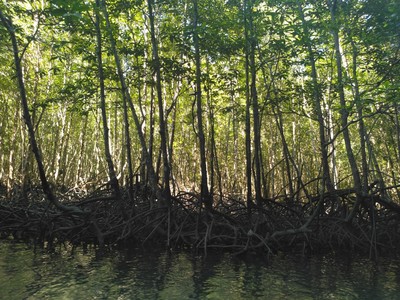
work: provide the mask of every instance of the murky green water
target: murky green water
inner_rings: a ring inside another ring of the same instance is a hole
[[[400,261],[396,260],[381,259],[377,264],[364,259],[349,259],[326,257],[300,258],[275,258],[270,264],[262,260],[252,259],[240,260],[228,254],[209,254],[206,258],[183,252],[173,253],[146,251],[116,251],[100,257],[93,250],[85,251],[80,249],[71,253],[71,249],[59,249],[51,254],[42,250],[35,250],[24,244],[17,244],[7,241],[0,241],[0,299],[222,299],[226,300],[243,299],[400,299]]]

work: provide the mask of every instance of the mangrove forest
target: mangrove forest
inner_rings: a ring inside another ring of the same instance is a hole
[[[252,253],[269,256],[282,252],[306,253],[352,251],[374,257],[383,254],[396,254],[400,240],[400,6],[397,0],[33,0],[14,1],[3,0],[0,4],[0,237],[51,246],[59,243],[92,244],[101,249],[121,245],[149,245],[158,247],[199,249],[206,252],[216,248],[237,254]]]

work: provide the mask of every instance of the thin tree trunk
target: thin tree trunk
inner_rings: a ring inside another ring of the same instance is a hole
[[[58,133],[56,137],[57,141],[55,141],[54,146],[54,165],[50,168],[53,172],[53,177],[54,183],[58,183],[58,179],[60,174],[62,156],[62,152],[65,147],[64,142],[65,144],[65,139],[67,128],[67,112],[66,107],[63,107],[59,113],[58,119],[60,120],[60,127],[58,131]]]
[[[195,51],[196,78],[196,91],[195,93],[196,97],[197,117],[198,133],[200,152],[201,178],[201,199],[207,209],[212,209],[212,199],[209,194],[208,185],[207,173],[206,158],[205,139],[203,125],[202,99],[201,82],[201,65],[199,45],[198,30],[198,7],[197,0],[193,0],[193,39]]]
[[[162,95],[161,77],[160,64],[157,41],[156,40],[155,33],[154,16],[153,12],[154,0],[147,0],[149,16],[150,24],[150,29],[151,39],[153,54],[153,64],[155,69],[156,83],[156,88],[158,105],[159,113],[159,122],[161,142],[161,150],[163,161],[163,184],[162,184],[166,199],[170,199],[171,195],[170,186],[170,167],[168,153],[168,145],[167,138],[166,121],[164,115],[164,107]]]
[[[155,122],[155,106],[154,101],[155,103],[154,94],[154,88],[151,84],[150,89],[150,104],[149,125],[150,123],[148,142],[148,149],[149,161],[153,163],[154,157],[154,142]],[[158,183],[158,172],[156,172],[154,176],[155,176],[154,180]],[[146,181],[150,182],[150,174],[148,170],[147,178]]]
[[[57,184],[62,184],[60,185],[65,186],[65,180],[69,171],[70,171],[71,165],[68,161],[69,155],[69,147],[70,139],[71,127],[73,116],[72,112],[69,118],[68,118],[66,126],[64,139],[62,143],[63,145],[62,150],[62,154],[61,156],[59,166],[60,164],[59,178],[57,182]]]
[[[111,155],[109,137],[109,129],[107,123],[106,107],[105,96],[105,90],[103,69],[102,56],[102,38],[100,26],[100,18],[99,14],[100,4],[100,0],[96,0],[96,7],[97,5],[96,14],[96,23],[95,21],[97,44],[97,52],[98,70],[100,89],[100,104],[102,121],[105,152],[105,156],[108,168],[108,173],[111,187],[112,187],[116,197],[117,201],[121,201],[122,199],[118,180],[116,175],[113,161]]]
[[[361,179],[354,154],[352,149],[349,130],[348,129],[348,117],[349,113],[346,107],[346,102],[344,90],[341,52],[340,50],[339,33],[337,27],[336,17],[337,5],[337,1],[335,0],[332,1],[328,0],[328,6],[330,10],[331,15],[331,19],[333,27],[332,33],[334,40],[335,53],[337,73],[338,87],[339,96],[341,109],[340,111],[341,119],[341,123],[346,151],[351,170],[355,190],[357,195],[357,199],[352,211],[350,213],[347,218],[347,221],[351,221],[351,220],[355,215],[362,200],[362,188]]]
[[[121,64],[120,58],[116,46],[115,38],[114,37],[109,19],[107,8],[105,4],[104,0],[96,0],[101,2],[102,9],[105,19],[111,47],[113,53],[118,75],[121,85],[122,93],[124,93],[128,102],[129,107],[130,107],[137,131],[140,143],[142,149],[142,153],[145,159],[151,189],[160,200],[162,203],[167,204],[167,200],[161,192],[158,186],[154,169],[149,152],[147,149],[145,138],[143,133],[141,129],[141,125],[129,91],[127,87],[125,78]]]
[[[126,152],[127,156],[128,172],[128,194],[131,205],[132,207],[133,205],[133,178],[134,176],[133,171],[133,167],[131,147],[130,126],[129,121],[127,104],[126,95],[122,94],[123,102],[123,106],[124,128],[125,132]]]
[[[14,184],[14,167],[15,163],[14,161],[15,151],[18,139],[17,138],[17,133],[20,132],[21,139],[20,140],[20,144],[24,149],[25,141],[25,133],[23,124],[20,122],[18,122],[18,130],[14,130],[11,137],[11,145],[10,150],[8,156],[8,165],[6,186],[7,188],[7,193],[11,192]],[[21,158],[22,166],[21,164],[22,182],[23,186],[28,180],[29,174],[28,167],[30,155],[30,151],[29,146],[26,155],[25,150],[20,152],[23,154]],[[20,106],[16,107],[15,115],[21,118]]]
[[[358,52],[355,43],[351,38],[352,52],[352,56],[353,62],[352,71],[354,86],[354,100],[356,104],[357,111],[359,120],[359,131],[360,145],[362,164],[362,189],[363,193],[368,193],[368,175],[369,175],[367,159],[366,142],[365,138],[366,134],[366,130],[364,121],[363,116],[363,108],[361,102],[359,86],[357,74],[357,58]]]
[[[83,125],[79,138],[79,150],[77,168],[75,180],[76,184],[82,184],[84,180],[83,175],[83,166],[84,158],[86,143],[86,134],[88,123],[88,113],[86,113],[85,112],[83,121]]]
[[[327,116],[327,122],[328,136],[330,140],[331,141],[329,146],[330,158],[330,166],[332,174],[333,184],[334,188],[337,189],[337,185],[339,180],[338,177],[337,161],[336,156],[337,156],[336,152],[336,148],[334,138],[334,133],[333,129],[334,125],[333,118],[333,113],[328,103],[326,108]]]
[[[245,134],[246,156],[246,185],[247,187],[246,192],[246,196],[248,210],[253,205],[252,196],[252,175],[251,140],[251,124],[250,117],[251,102],[250,95],[249,62],[249,54],[250,50],[249,48],[248,19],[249,9],[247,0],[244,0],[244,9],[243,13],[244,17],[244,21],[245,47],[245,65],[246,87],[246,102],[245,125]]]
[[[181,84],[181,79],[180,79],[177,87],[176,88],[175,94],[173,99],[174,105],[174,111],[173,111],[171,127],[169,135],[170,135],[169,142],[169,149],[168,149],[170,157],[169,164],[170,162],[170,169],[172,170],[172,166],[173,162],[172,158],[173,158],[174,145],[176,129],[178,104],[178,97]],[[171,192],[176,195],[176,182],[175,177],[173,174],[173,172],[171,171],[173,191]]]
[[[216,155],[215,148],[216,150],[215,141],[215,129],[214,114],[214,110],[212,106],[212,102],[210,92],[210,86],[207,90],[207,100],[209,113],[208,116],[210,132],[209,142],[210,156],[210,163],[209,167],[210,171],[210,194],[212,195],[214,194],[215,180],[215,165]]]
[[[19,52],[17,40],[15,34],[15,30],[10,19],[6,18],[0,9],[0,18],[2,23],[7,30],[11,39],[12,44],[15,68],[19,91],[24,120],[28,130],[30,144],[35,157],[43,190],[48,200],[59,209],[66,212],[82,214],[82,210],[74,206],[66,206],[60,203],[54,194],[47,179],[41,156],[41,153],[37,143],[31,118],[27,99],[21,64],[21,58],[19,56]]]
[[[310,34],[307,23],[305,19],[303,8],[301,2],[298,1],[298,7],[300,18],[301,19],[306,46],[308,51],[309,61],[312,70],[311,71],[313,91],[313,98],[317,116],[319,128],[319,137],[320,149],[321,161],[323,173],[323,188],[326,187],[329,193],[333,194],[335,190],[331,180],[329,164],[327,148],[325,129],[325,124],[324,117],[322,112],[321,103],[321,95],[318,80],[318,75],[316,67],[316,61],[310,38]]]
[[[256,204],[260,207],[262,198],[261,191],[261,144],[260,125],[259,111],[258,94],[256,84],[256,71],[255,58],[256,44],[255,29],[253,23],[253,17],[252,13],[253,7],[253,0],[250,0],[248,12],[249,37],[250,41],[249,57],[250,79],[250,92],[253,114],[253,128],[254,160],[255,168],[254,172],[255,190],[255,196]]]
[[[400,131],[399,110],[400,105],[396,105],[395,108],[395,120],[396,132],[397,150],[397,158],[399,162],[400,160]]]
[[[288,180],[289,193],[289,197],[290,201],[293,201],[294,190],[293,183],[292,175],[290,165],[290,154],[286,139],[284,134],[283,123],[282,112],[281,112],[279,107],[276,107],[277,111],[276,113],[274,107],[273,110],[276,122],[281,139],[283,148],[284,159],[286,167],[286,173]]]

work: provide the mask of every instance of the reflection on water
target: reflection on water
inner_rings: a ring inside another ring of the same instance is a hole
[[[18,244],[7,241],[0,241],[0,299],[222,299],[226,300],[245,299],[400,299],[400,261],[381,259],[377,264],[361,258],[350,260],[342,258],[325,257],[301,258],[275,258],[269,264],[262,260],[252,259],[240,260],[228,254],[209,254],[206,258],[185,252],[176,253],[143,251],[115,251],[100,257],[92,250],[83,250],[59,249],[50,254],[42,250],[35,251],[25,244]]]

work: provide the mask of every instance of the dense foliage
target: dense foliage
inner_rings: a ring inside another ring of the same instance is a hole
[[[91,191],[109,182],[117,198],[122,185],[132,189],[134,182],[150,185],[155,196],[170,205],[169,198],[184,191],[196,194],[209,210],[223,195],[246,200],[248,206],[270,199],[306,204],[319,195],[347,190],[356,196],[345,218],[351,220],[361,204],[378,192],[385,203],[398,202],[400,193],[400,6],[393,0],[328,0],[324,1],[276,0],[174,0],[170,1],[136,0],[82,1],[40,0],[34,1],[4,1],[0,3],[0,184],[10,193],[17,188],[29,186],[43,180],[37,173],[38,159],[42,161],[47,181],[53,186]],[[21,84],[24,86],[34,137],[25,127],[26,115],[21,104]],[[20,58],[22,80],[19,84],[15,54]],[[37,140],[39,155],[32,155],[32,139]],[[14,33],[18,49],[11,42]]]

